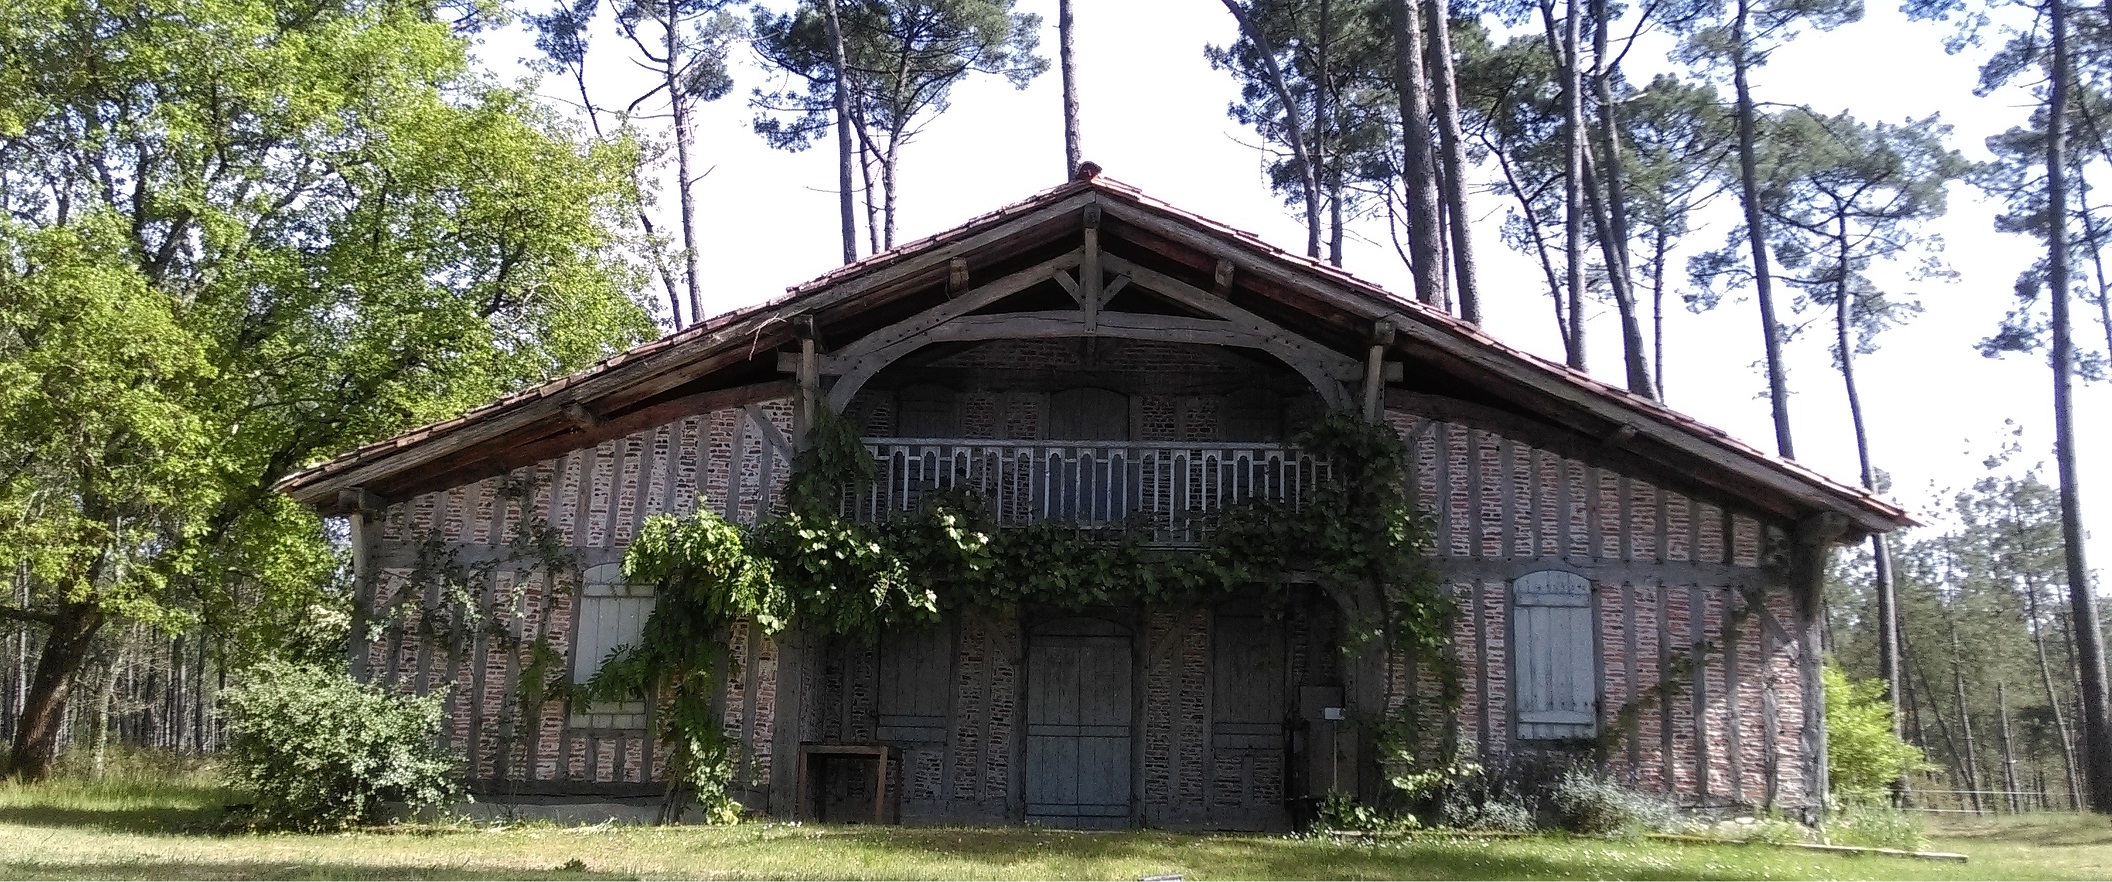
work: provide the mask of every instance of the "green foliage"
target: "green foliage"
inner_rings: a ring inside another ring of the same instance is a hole
[[[1369,622],[1355,637],[1422,654],[1441,670],[1452,607],[1423,566],[1423,529],[1408,498],[1406,448],[1393,430],[1336,413],[1297,439],[1303,449],[1331,463],[1332,475],[1301,508],[1258,502],[1227,509],[1212,522],[1209,542],[1194,552],[1155,555],[1128,531],[1111,538],[1055,521],[999,531],[974,497],[939,494],[914,512],[875,524],[840,517],[839,502],[871,479],[874,464],[848,421],[826,414],[812,430],[788,480],[788,512],[745,530],[708,511],[648,519],[624,559],[628,578],[656,586],[659,598],[638,645],[616,649],[585,691],[596,697],[657,700],[676,778],[721,809],[732,749],[709,712],[725,630],[743,618],[770,634],[796,621],[813,633],[871,639],[884,627],[933,621],[943,607],[1007,608],[1026,602],[1071,609],[1110,604],[1175,604],[1236,590],[1298,568],[1316,573],[1329,590],[1350,591],[1366,599]]]
[[[1564,773],[1549,792],[1548,800],[1565,829],[1587,835],[1626,836],[1667,827],[1674,815],[1673,809],[1661,799],[1635,790],[1609,777],[1581,769],[1572,769]]]
[[[222,696],[228,713],[226,766],[230,785],[254,796],[254,817],[261,824],[309,829],[339,828],[380,821],[386,803],[401,802],[416,807],[449,803],[459,795],[453,782],[456,760],[437,748],[444,694],[409,696],[353,681],[341,673],[268,661],[248,670],[241,683]]]
[[[1893,806],[1888,800],[1857,798],[1838,799],[1833,811],[1828,813],[1823,830],[1826,841],[1830,844],[1911,850],[1920,850],[1928,844],[1918,816]]]
[[[1361,802],[1349,795],[1337,791],[1329,793],[1318,806],[1313,825],[1320,830],[1334,832],[1381,833],[1406,831],[1419,828],[1420,824],[1414,816],[1388,812]]]
[[[1830,660],[1822,670],[1825,704],[1828,778],[1836,796],[1874,800],[1882,797],[1897,780],[1925,766],[1921,750],[1900,740],[1894,733],[1890,704],[1885,697],[1885,684],[1876,680],[1852,681]]]
[[[71,0],[0,3],[0,58],[38,60],[0,73],[0,190],[8,209],[0,224],[0,570],[28,573],[32,613],[90,633],[113,616],[214,631],[230,665],[276,652],[343,581],[315,513],[270,491],[275,482],[317,458],[482,404],[511,389],[589,364],[653,333],[623,258],[628,149],[586,143],[530,97],[476,72],[441,3],[319,0],[292,12],[262,0],[145,0],[118,5]]]

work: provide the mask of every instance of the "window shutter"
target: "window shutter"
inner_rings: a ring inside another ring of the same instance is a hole
[[[1558,571],[1542,571],[1524,575],[1513,582],[1513,689],[1521,740],[1542,740],[1592,737],[1597,728],[1598,660],[1595,621],[1591,601],[1591,581],[1580,575]]]
[[[641,639],[644,624],[653,609],[654,600],[650,587],[627,584],[618,563],[607,563],[587,568],[583,574],[572,667],[574,683],[585,683],[593,677],[611,651],[620,646],[634,645]],[[573,726],[598,729],[640,729],[645,727],[645,708],[642,700],[575,706]]]

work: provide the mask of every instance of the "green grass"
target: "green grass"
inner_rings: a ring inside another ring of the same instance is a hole
[[[1127,879],[1174,872],[1192,879],[1247,878],[2023,879],[2112,878],[2112,821],[2068,815],[1950,823],[1930,831],[1930,848],[1972,854],[1965,865],[1868,856],[1842,856],[1760,845],[1708,845],[1545,836],[1497,839],[1426,836],[1369,845],[1251,836],[1150,833],[1074,833],[1025,829],[888,828],[755,824],[724,828],[427,826],[323,835],[221,833],[219,806],[225,798],[205,773],[167,777],[127,773],[102,782],[60,781],[34,786],[0,784],[0,878],[232,879],[499,878],[954,878]]]

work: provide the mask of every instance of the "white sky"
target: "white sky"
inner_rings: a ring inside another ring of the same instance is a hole
[[[2022,429],[2025,451],[2012,468],[2044,462],[2043,477],[2052,482],[2050,378],[2041,358],[1984,359],[1973,349],[2010,307],[2012,282],[2034,257],[2033,241],[1992,231],[1993,205],[1962,184],[1954,189],[1950,215],[1932,226],[1959,278],[1915,287],[1928,312],[1881,338],[1879,351],[1857,361],[1876,460],[1894,479],[1893,497],[1917,512],[1985,474],[1981,461],[2008,441],[2011,421]],[[1266,188],[1253,136],[1224,114],[1237,89],[1230,75],[1209,69],[1201,47],[1231,40],[1236,25],[1216,0],[1075,0],[1084,154],[1114,178],[1183,208],[1250,231],[1295,252],[1303,249],[1303,222]],[[701,110],[694,155],[713,170],[693,190],[702,214],[707,315],[759,302],[840,263],[833,140],[797,154],[769,149],[751,129],[747,95],[768,78],[742,50],[734,94]],[[2030,98],[2017,92],[1976,99],[1971,93],[1984,49],[1946,56],[1940,26],[1907,22],[1889,4],[1873,3],[1866,21],[1827,34],[1807,35],[1777,53],[1754,80],[1759,99],[1895,122],[1940,112],[1968,159],[1985,159],[1984,138],[2025,120]],[[909,242],[1063,181],[1059,78],[1053,66],[1023,92],[987,76],[958,88],[950,110],[903,151],[898,241]],[[1756,306],[1748,299],[1726,301],[1709,315],[1690,314],[1667,298],[1667,403],[1772,451]],[[1497,230],[1509,197],[1482,192],[1471,196],[1487,329],[1509,343],[1560,361],[1562,354],[1546,292],[1533,261],[1502,246]],[[1858,466],[1842,390],[1827,348],[1829,325],[1818,324],[1790,345],[1793,428],[1803,462],[1851,484]],[[2079,386],[2077,409],[2091,562],[2100,572],[2112,558],[2112,478],[2102,453],[2112,432],[2112,386]],[[1381,218],[1354,228],[1345,268],[1396,291],[1410,288]],[[595,44],[590,62],[601,83],[598,103],[623,106],[647,83],[613,35]],[[1588,335],[1593,375],[1621,384],[1618,327],[1609,304],[1593,314]],[[490,36],[478,55],[503,76],[519,75],[515,61],[534,50],[517,31]],[[2093,307],[2077,301],[2078,344],[2095,350],[2106,344]],[[1019,10],[1044,16],[1043,50],[1053,61],[1055,0],[1021,0]],[[1629,78],[1640,82],[1671,63],[1639,46],[1627,61]],[[1716,225],[1697,231],[1688,242],[1713,247],[1727,231]],[[577,102],[569,80],[551,79],[542,91]],[[659,213],[673,226],[670,195]]]

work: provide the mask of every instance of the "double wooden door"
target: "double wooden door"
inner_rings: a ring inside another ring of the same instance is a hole
[[[1116,828],[1132,826],[1132,648],[1129,630],[1109,621],[1088,618],[1069,618],[1043,624],[1030,631],[1027,664],[1026,764],[1024,774],[1026,820],[1030,823],[1076,828]]]

